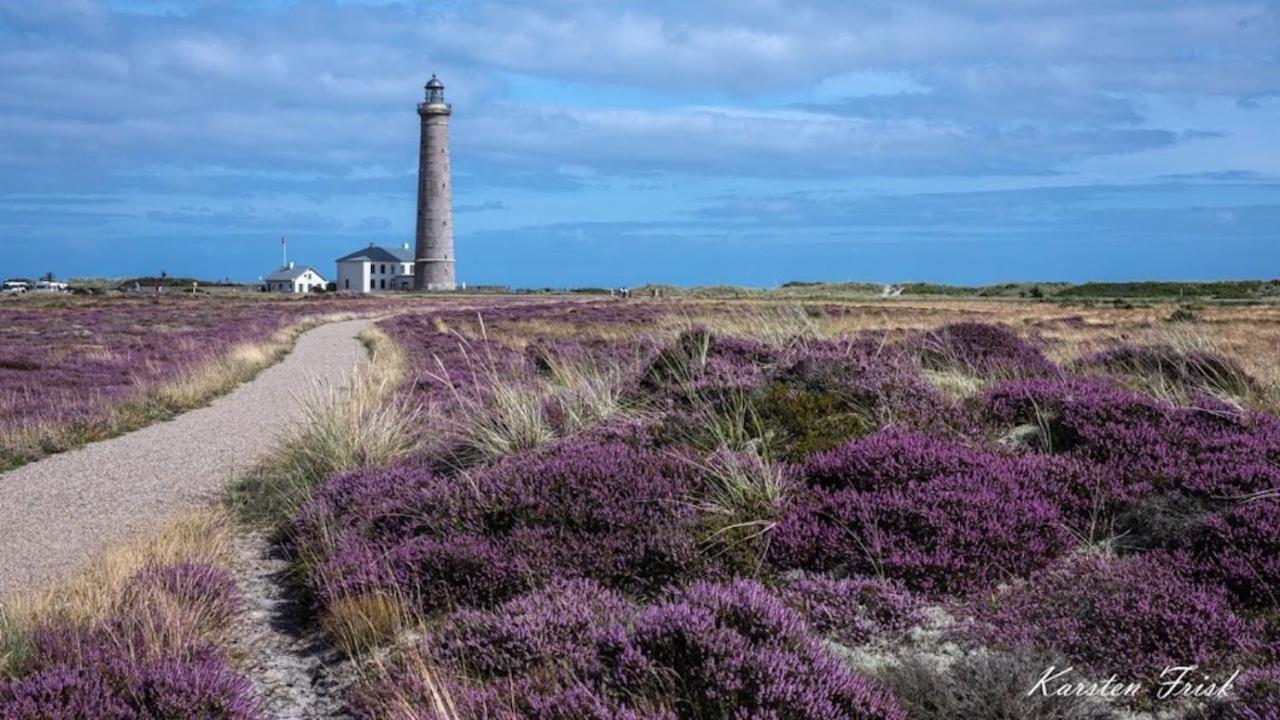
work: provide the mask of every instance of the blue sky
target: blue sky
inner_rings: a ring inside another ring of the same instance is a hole
[[[983,283],[1009,280],[1280,277],[1280,0],[449,0],[438,2],[159,0],[8,0],[0,6],[0,275],[118,276],[156,272],[253,280],[279,264],[279,236],[288,234],[292,258],[332,273],[332,259],[364,244],[412,242],[419,100],[426,77],[438,72],[453,104],[455,219],[460,280],[526,286],[628,285],[645,282],[773,284],[801,279]]]

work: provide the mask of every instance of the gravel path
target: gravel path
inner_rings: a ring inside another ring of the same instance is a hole
[[[235,578],[248,606],[230,644],[236,667],[247,675],[254,685],[266,716],[278,720],[338,720],[350,717],[344,710],[343,691],[354,679],[355,670],[350,662],[324,640],[316,629],[305,622],[305,612],[296,606],[284,588],[291,567],[282,552],[260,531],[247,531],[236,540]]]
[[[172,420],[32,463],[0,476],[0,598],[69,573],[113,543],[158,526],[181,511],[216,499],[227,483],[273,447],[299,411],[301,397],[316,383],[344,384],[355,366],[365,360],[366,352],[355,336],[372,321],[356,320],[323,325],[300,336],[293,352],[278,364],[261,372],[254,380],[213,401],[209,406],[183,413]]]

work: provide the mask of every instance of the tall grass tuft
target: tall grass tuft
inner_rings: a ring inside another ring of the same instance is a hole
[[[453,406],[435,418],[458,442],[458,460],[465,466],[536,448],[586,429],[602,420],[627,412],[623,395],[624,370],[620,364],[606,361],[574,360],[555,355],[542,358],[548,371],[545,377],[505,371],[489,351],[477,351],[468,339],[459,335],[466,358],[466,370],[472,381],[465,387],[456,382],[440,359],[436,358],[436,371],[427,374],[433,381],[447,388],[453,400]],[[486,331],[481,319],[479,338],[487,343]]]
[[[704,541],[716,556],[725,556],[740,568],[750,572],[758,572],[768,548],[769,534],[776,525],[782,511],[786,496],[782,467],[759,452],[734,452],[720,451],[703,463],[697,463],[703,479],[699,494],[692,502],[702,515],[707,531]]]
[[[1151,345],[1123,345],[1080,359],[1080,366],[1086,370],[1097,370],[1118,374],[1121,380],[1137,391],[1177,406],[1195,406],[1205,395],[1241,411],[1247,408],[1268,410],[1274,407],[1275,395],[1272,389],[1257,381],[1213,339],[1193,325],[1165,326],[1153,336]]]
[[[414,623],[410,614],[411,602],[388,592],[372,592],[356,596],[340,598],[328,604],[320,620],[321,629],[333,644],[349,657],[357,659],[368,656],[376,650],[395,638]]]
[[[370,716],[391,720],[462,720],[463,716],[458,710],[448,686],[443,680],[441,671],[420,647],[412,646],[400,651],[392,661],[378,654],[370,658],[360,693],[361,709]],[[403,678],[403,682],[389,683],[382,680],[389,677]]]
[[[246,521],[275,524],[286,520],[299,510],[316,484],[329,475],[360,468],[382,466],[404,457],[423,446],[422,408],[408,396],[397,393],[405,373],[405,359],[399,347],[381,331],[371,328],[361,338],[372,351],[368,365],[354,371],[348,387],[317,386],[308,394],[301,419],[277,449],[229,490],[229,499]]]

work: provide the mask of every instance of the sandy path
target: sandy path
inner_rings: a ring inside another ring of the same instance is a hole
[[[115,438],[53,456],[0,475],[0,598],[73,571],[111,544],[156,527],[179,512],[215,498],[231,479],[273,447],[280,435],[299,414],[300,398],[316,382],[344,385],[354,367],[367,359],[364,349],[355,336],[372,321],[358,320],[323,325],[302,335],[290,355],[249,382],[203,408],[184,413],[173,419]]]

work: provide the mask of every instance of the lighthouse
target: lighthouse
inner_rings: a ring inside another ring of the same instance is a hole
[[[426,93],[425,101],[417,106],[421,123],[415,257],[414,255],[414,290],[423,291],[454,290],[456,286],[452,215],[451,182],[448,130],[451,106],[444,101],[444,84],[433,74],[425,87]]]

